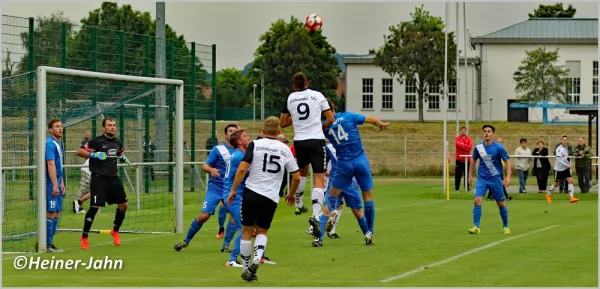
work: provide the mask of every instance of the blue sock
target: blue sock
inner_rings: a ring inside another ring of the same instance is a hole
[[[229,246],[231,241],[235,235],[236,231],[238,230],[238,226],[237,224],[230,221],[227,226],[227,228],[225,234],[223,245],[223,249],[224,248]]]
[[[474,225],[478,228],[480,228],[480,223],[482,211],[482,207],[480,206],[474,206],[473,211],[473,219]]]
[[[53,221],[53,227],[52,236],[52,240],[53,242],[53,238],[57,231],[58,223],[59,219],[58,218],[54,218]]]
[[[508,227],[508,214],[507,207],[506,207],[499,209],[500,213],[503,223],[503,227]]]
[[[362,218],[358,220],[358,223],[360,227],[363,234],[363,235],[367,233],[369,230],[366,217],[365,218],[364,214]]]
[[[364,203],[364,214],[366,218],[368,226],[369,231],[371,231],[374,235],[374,224],[375,212],[374,207],[374,203],[372,200]]]
[[[230,255],[230,257],[228,261],[235,261],[239,255],[240,253],[240,245],[242,234],[242,232],[240,228],[238,231],[239,233],[234,242],[234,246]]]
[[[189,227],[187,235],[184,241],[188,244],[189,244],[195,235],[201,228],[203,224],[197,222],[196,219],[194,219]]]
[[[53,218],[51,218],[47,217],[47,245],[52,245],[53,243],[53,233],[54,223]]]
[[[329,216],[321,215],[320,218],[320,223],[321,237],[320,235],[321,240],[324,240],[325,230],[325,226],[329,218]]]
[[[339,205],[337,204],[338,202],[338,197],[334,196],[329,196],[328,199],[328,208],[330,213],[334,211]]]
[[[218,218],[219,227],[220,229],[224,227],[224,225],[226,218],[227,214],[227,210],[223,208],[219,207]]]

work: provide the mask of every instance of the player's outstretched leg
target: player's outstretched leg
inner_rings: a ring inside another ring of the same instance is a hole
[[[231,241],[235,235],[236,231],[240,230],[241,229],[241,225],[237,224],[234,220],[230,220],[227,226],[227,229],[225,234],[221,252],[225,252],[227,253],[231,252],[231,248],[230,250],[229,247]]]
[[[217,235],[216,238],[219,239],[224,237],[224,234],[225,230],[224,225],[227,215],[227,210],[224,208],[220,206],[219,209],[218,214],[218,218],[219,230]]]
[[[114,244],[117,246],[120,246],[121,242],[119,234],[119,230],[125,218],[125,214],[128,207],[127,201],[126,203],[122,203],[118,204],[118,206],[116,210],[113,229],[111,230],[111,234],[113,237]]]
[[[243,268],[244,266],[237,261],[238,255],[240,255],[240,244],[242,237],[241,225],[238,230],[239,235],[235,238],[234,243],[233,250],[231,250],[230,258],[229,259],[225,265],[226,267],[230,267]]]
[[[95,217],[98,211],[99,207],[95,206],[90,206],[89,210],[86,213],[84,220],[84,224],[82,236],[80,238],[81,246],[83,250],[87,250],[91,247],[89,247],[88,235],[93,223]]]

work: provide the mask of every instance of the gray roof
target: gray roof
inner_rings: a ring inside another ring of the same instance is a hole
[[[345,64],[374,64],[374,58],[376,58],[372,55],[367,55],[369,56],[360,56],[344,57],[342,61]],[[478,57],[467,57],[467,63],[470,64],[479,64],[480,62]],[[464,56],[460,56],[459,64],[463,64],[464,62]]]
[[[471,45],[480,44],[598,44],[598,18],[533,18],[482,36],[470,38]]]

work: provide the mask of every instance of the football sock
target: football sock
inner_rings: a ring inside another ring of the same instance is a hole
[[[570,197],[573,198],[574,196],[574,188],[573,184],[568,184],[568,192]]]
[[[53,243],[53,238],[57,231],[58,223],[59,219],[57,218],[53,218],[53,224],[52,237],[52,241]]]
[[[238,225],[237,224],[230,221],[229,220],[225,234],[223,245],[223,248],[228,247],[235,234],[238,229]]]
[[[47,245],[52,245],[53,240],[53,236],[52,231],[53,233],[54,223],[53,218],[47,217]]]
[[[339,221],[343,211],[343,208],[338,210],[338,214],[335,221],[332,229],[330,233],[331,234],[335,234],[335,231],[337,227]]]
[[[365,215],[364,214],[362,218],[358,220],[358,223],[360,227],[363,234],[363,235],[367,233],[369,230],[369,229]]]
[[[82,237],[84,238],[88,238],[88,235],[93,223],[93,221],[97,212],[99,208],[90,206],[89,210],[86,212]]]
[[[254,256],[253,263],[260,263],[260,261],[263,256],[264,252],[266,248],[267,240],[267,236],[262,234],[257,234],[255,238],[254,247]]]
[[[323,201],[324,195],[324,190],[320,188],[313,188],[312,193],[311,191],[312,207],[313,211],[312,212],[312,216],[318,221],[321,215]]]
[[[241,240],[240,243],[240,255],[241,257],[244,270],[248,269],[252,252],[252,244],[251,240]]]
[[[242,231],[238,229],[239,233],[234,242],[234,245],[228,261],[235,261],[240,253],[240,244],[242,235]]]
[[[227,215],[227,211],[225,208],[219,207],[218,215],[219,233],[223,232],[224,230],[224,225]]]
[[[334,212],[332,211],[336,210],[338,202],[338,197],[329,195],[328,198],[328,203],[327,205],[330,212]]]
[[[549,195],[553,195],[552,194],[554,190],[555,189],[554,184],[552,184],[549,189],[547,194]]]
[[[482,207],[480,206],[474,206],[473,211],[473,219],[474,225],[478,228],[480,227],[480,223],[482,211]]]
[[[305,189],[306,181],[306,177],[300,177],[300,181],[296,194],[296,208],[302,208],[303,206],[303,194]]]
[[[364,214],[366,218],[368,226],[368,230],[372,232],[374,235],[374,223],[375,213],[374,204],[373,200],[371,200],[364,203],[365,210],[364,208]]]
[[[504,207],[499,209],[503,224],[503,227],[508,227],[508,214],[507,207]]]
[[[189,244],[195,235],[201,228],[203,224],[202,223],[198,223],[196,219],[194,219],[189,227],[187,235],[184,241],[188,244]]]
[[[321,215],[319,222],[320,222],[320,230],[321,234],[320,239],[322,240],[324,239],[325,231],[325,226],[329,218],[329,216]]]
[[[116,211],[114,223],[114,230],[115,232],[119,232],[120,227],[122,224],[125,217],[125,211],[123,211],[118,208],[117,207]]]

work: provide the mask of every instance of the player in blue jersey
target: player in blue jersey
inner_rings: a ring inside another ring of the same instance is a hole
[[[504,147],[504,146],[494,141],[495,129],[492,125],[483,125],[483,137],[484,141],[476,145],[471,158],[471,165],[469,171],[469,184],[472,185],[473,181],[473,168],[478,160],[480,161],[478,169],[478,177],[474,192],[474,199],[473,218],[474,226],[467,231],[472,234],[478,234],[481,232],[480,227],[480,223],[482,211],[481,207],[483,198],[488,189],[496,201],[502,218],[504,234],[510,234],[510,230],[508,226],[508,212],[505,204],[504,185],[509,186],[511,178],[511,170],[507,169],[507,174],[503,184],[503,171],[502,160],[506,163],[507,168],[511,168],[509,156]]]
[[[220,203],[224,203],[223,194],[223,182],[227,165],[231,158],[231,154],[235,149],[230,142],[230,136],[239,128],[234,124],[229,124],[224,128],[225,138],[225,142],[214,147],[211,151],[202,169],[210,175],[208,187],[202,207],[200,215],[192,221],[185,239],[174,245],[174,250],[179,251],[188,246],[194,236],[202,227],[205,222],[209,220],[210,216],[214,214],[216,209]]]
[[[351,187],[352,181],[355,178],[362,192],[362,196],[364,201],[364,212],[368,226],[368,230],[365,236],[366,245],[373,245],[374,222],[375,212],[372,196],[373,180],[368,159],[363,147],[358,127],[366,122],[378,126],[381,130],[388,129],[389,123],[384,123],[380,119],[373,117],[369,117],[349,112],[336,113],[334,111],[334,123],[325,130],[325,135],[336,150],[337,160],[337,168],[335,174],[331,180],[331,185],[328,200],[329,201],[328,208],[332,215],[337,214],[336,208],[339,204],[340,195],[343,189]],[[327,223],[332,223],[336,218],[330,218]],[[334,110],[333,103],[328,100],[332,110]]]
[[[355,178],[353,178],[351,185],[343,189],[340,196],[344,200],[346,204],[352,211],[357,220],[363,234],[365,235],[370,232],[367,220],[362,210],[363,208],[360,188]],[[336,209],[330,213],[329,198],[325,198],[325,206],[320,218],[320,230],[321,234],[320,238],[316,239],[312,242],[313,247],[318,247],[323,246],[323,241],[325,232],[330,233],[336,224],[334,224],[339,218],[340,212],[338,211],[340,207],[338,204],[331,206]],[[337,172],[338,162],[336,151],[332,144],[328,144],[325,148],[327,155],[330,160],[331,167],[330,172],[330,179],[335,177]],[[331,188],[331,182],[328,182],[327,192],[330,192]]]
[[[48,129],[51,135],[46,141],[45,153],[46,169],[46,188],[47,228],[47,252],[63,252],[63,250],[56,247],[52,241],[57,229],[59,216],[62,211],[62,207],[63,199],[66,194],[66,190],[63,177],[63,149],[60,143],[63,133],[63,127],[62,122],[57,118],[49,120]]]

